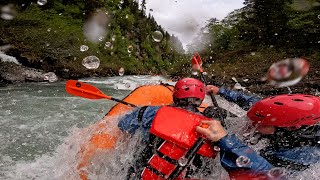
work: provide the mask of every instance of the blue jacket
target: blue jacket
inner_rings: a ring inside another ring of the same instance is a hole
[[[247,110],[254,104],[262,99],[262,98],[255,96],[253,96],[247,95],[240,91],[236,91],[230,90],[224,88],[220,88],[218,94],[230,102],[233,102],[237,104],[245,110]]]
[[[234,135],[229,135],[222,138],[218,143],[219,148],[220,146],[221,164],[227,171],[231,171],[241,169],[249,170],[255,172],[267,171],[271,169],[272,165],[247,146],[241,143],[239,139]],[[149,135],[149,130],[152,124],[153,118],[154,120],[155,115],[160,108],[159,106],[150,106],[146,108],[146,109],[143,115],[141,123],[138,120],[139,108],[137,108],[120,119],[118,126],[121,131],[134,135],[137,131],[141,131],[144,137],[144,141],[148,141]],[[250,165],[243,167],[238,167],[236,163],[236,159],[241,156],[244,156],[250,158]]]
[[[268,159],[270,159],[269,162],[273,164],[275,166],[280,166],[278,165],[286,166],[286,163],[299,165],[304,166],[306,166],[320,162],[320,156],[318,155],[320,151],[320,147],[305,146],[303,147],[295,147],[290,149],[286,149],[274,150],[274,148],[270,147],[265,148],[263,151],[264,156]],[[255,96],[245,95],[243,92],[230,90],[224,88],[220,88],[218,94],[223,97],[227,100],[231,102],[233,102],[237,104],[244,109],[248,110],[252,105],[261,100],[261,98]]]

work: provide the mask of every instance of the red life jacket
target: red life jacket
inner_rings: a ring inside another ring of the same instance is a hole
[[[152,123],[150,131],[151,134],[160,138],[164,140],[163,142],[157,149],[152,156],[148,161],[148,165],[144,168],[141,175],[141,179],[146,180],[162,180],[167,179],[174,170],[179,165],[178,160],[183,157],[187,152],[194,144],[200,136],[195,130],[196,126],[198,126],[202,120],[213,120],[199,114],[192,113],[186,110],[178,108],[165,106],[159,109]],[[197,153],[198,154],[207,157],[214,158],[217,154],[209,144],[205,143],[201,147]],[[182,179],[185,173],[181,173],[177,179]]]

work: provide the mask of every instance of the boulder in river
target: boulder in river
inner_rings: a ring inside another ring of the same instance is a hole
[[[39,82],[46,81],[53,82],[58,80],[57,76],[52,72],[48,73],[46,73],[42,70],[27,67],[16,64],[12,62],[0,62],[0,83],[5,84],[17,83],[24,82]]]

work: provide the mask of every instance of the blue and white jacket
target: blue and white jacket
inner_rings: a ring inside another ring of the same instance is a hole
[[[262,173],[260,172],[265,172],[271,169],[273,167],[270,163],[260,156],[250,148],[242,143],[240,141],[235,135],[227,135],[216,144],[220,147],[220,152],[221,162],[222,166],[228,171],[235,171],[241,169],[247,170],[254,173],[257,172]],[[142,132],[144,141],[148,141],[150,135],[148,130],[151,128],[152,122],[157,112],[161,108],[158,106],[150,106],[145,109],[141,121],[138,121],[138,117],[140,109],[141,108],[137,108],[131,112],[123,116],[119,121],[118,126],[121,131],[134,135],[138,131]],[[241,156],[244,156],[249,158],[251,162],[249,166],[245,167],[239,167],[236,163],[236,159]]]
[[[275,150],[270,146],[264,149],[263,148],[263,153],[266,158],[270,160],[268,161],[275,166],[285,166],[288,164],[299,167],[311,165],[316,163],[320,163],[320,146],[313,146],[295,147],[288,149],[284,149],[286,148]],[[220,88],[218,94],[227,100],[233,102],[237,104],[244,109],[248,110],[252,105],[261,100],[261,98],[254,96],[246,95],[242,92],[230,90],[224,88]],[[296,171],[298,169],[293,167]]]

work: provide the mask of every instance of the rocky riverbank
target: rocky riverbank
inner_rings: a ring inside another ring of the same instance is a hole
[[[44,72],[43,70],[32,68],[27,67],[11,62],[0,62],[0,86],[4,86],[4,85],[17,83],[32,82],[41,82],[45,81],[54,82],[58,80],[58,77],[52,72]]]

